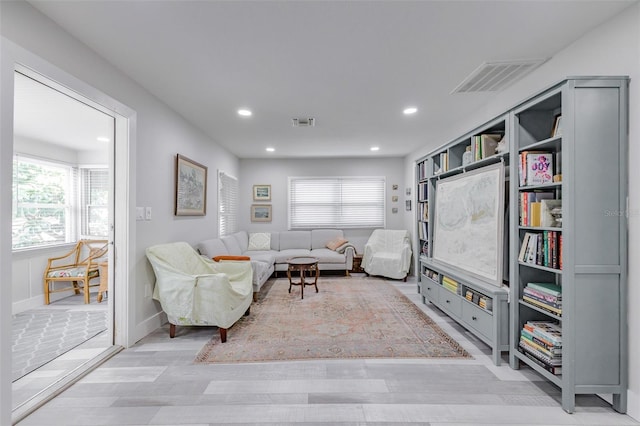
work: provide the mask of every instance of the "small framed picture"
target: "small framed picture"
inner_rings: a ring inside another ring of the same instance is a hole
[[[271,201],[271,185],[253,185],[253,200],[256,201]]]
[[[407,187],[405,191],[406,195],[409,196],[411,195],[411,187]]]
[[[405,207],[406,211],[411,211],[411,200],[406,200],[405,203]]]
[[[554,137],[562,135],[562,116],[558,114],[555,118],[551,136]]]
[[[251,222],[272,222],[272,206],[270,205],[253,204],[251,207]]]
[[[392,186],[392,190],[398,190],[398,184],[393,184]]]
[[[398,202],[398,196],[394,195],[393,197],[392,195],[392,202]]]
[[[392,212],[393,214],[397,214],[398,213],[398,209],[399,208],[396,207],[392,208]]]

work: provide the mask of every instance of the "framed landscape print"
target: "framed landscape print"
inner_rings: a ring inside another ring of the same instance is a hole
[[[253,188],[253,200],[256,201],[270,201],[271,199],[271,185],[254,185]]]
[[[176,164],[175,201],[175,216],[202,216],[206,214],[206,197],[207,175],[207,167],[178,154]]]
[[[272,222],[272,205],[263,205],[255,204],[251,206],[251,222]]]

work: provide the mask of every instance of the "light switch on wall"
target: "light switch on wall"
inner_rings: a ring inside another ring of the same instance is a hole
[[[151,220],[152,218],[152,208],[150,207],[145,207],[145,220]]]
[[[144,220],[144,208],[142,207],[136,207],[136,221],[140,221]]]

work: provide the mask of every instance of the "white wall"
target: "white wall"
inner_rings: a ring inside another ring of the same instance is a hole
[[[135,237],[127,243],[134,253],[129,273],[134,278],[126,290],[128,303],[134,316],[131,320],[128,345],[134,343],[160,324],[159,305],[151,299],[151,288],[154,278],[144,253],[145,248],[154,244],[179,240],[195,243],[201,239],[204,230],[217,230],[217,198],[215,170],[219,168],[238,175],[238,159],[206,136],[152,95],[79,41],[71,36],[25,2],[0,2],[0,31],[3,38],[2,61],[2,107],[0,114],[2,124],[0,160],[1,177],[0,186],[0,230],[1,234],[0,269],[5,277],[11,270],[10,231],[11,219],[10,202],[12,137],[11,133],[14,56],[3,46],[14,44],[38,57],[42,61],[72,76],[136,112],[136,133],[129,157],[134,160],[135,179],[126,187],[118,187],[115,191],[124,191],[133,196],[132,205],[152,207],[153,220],[132,223],[131,235]],[[174,217],[174,179],[175,157],[178,152],[209,167],[209,175],[207,196],[208,212],[204,217]],[[10,329],[3,325],[0,329],[0,362],[2,370],[0,424],[7,424],[10,396],[10,384],[4,381],[11,377],[10,373]],[[5,300],[0,304],[1,324],[10,324],[9,312],[12,306]]]
[[[239,194],[239,228],[251,232],[287,230],[288,176],[384,176],[386,180],[386,229],[404,229],[405,198],[404,165],[402,158],[376,158],[372,159],[329,158],[325,159],[240,159]],[[251,223],[250,218],[250,210],[252,202],[253,184],[270,184],[272,189],[272,223]],[[373,229],[365,230],[345,230],[345,235],[356,248],[358,253],[362,253],[365,244]],[[393,194],[398,196],[398,202],[390,201]],[[398,207],[398,213],[392,213],[392,207]],[[398,185],[398,190],[391,190],[394,184]]]
[[[616,17],[590,32],[556,55],[534,72],[504,91],[496,95],[494,99],[474,114],[463,118],[454,127],[434,129],[432,140],[438,141],[434,146],[427,146],[405,158],[405,179],[413,179],[413,169],[417,159],[443,144],[500,114],[537,92],[569,76],[590,75],[627,75],[631,78],[630,91],[629,162],[630,166],[629,183],[629,304],[629,375],[628,414],[640,420],[640,332],[640,310],[635,308],[635,302],[640,300],[640,288],[637,284],[640,279],[640,263],[632,261],[640,256],[640,168],[634,166],[640,157],[640,122],[637,118],[640,110],[640,5],[635,5]],[[412,230],[412,223],[407,223],[407,228]]]

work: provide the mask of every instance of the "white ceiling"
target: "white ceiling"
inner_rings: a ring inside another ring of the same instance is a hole
[[[484,61],[549,58],[593,28],[637,1],[297,1],[30,1],[30,3],[89,46],[216,141],[241,158],[278,157],[316,157],[403,156],[428,143],[429,131],[479,107],[491,97],[491,93],[451,94],[452,90]],[[293,128],[292,117],[315,117],[315,128]],[[242,106],[253,110],[253,117],[241,118],[235,112]],[[403,116],[402,109],[414,105],[420,110],[414,116]],[[268,145],[277,149],[274,153],[264,152]],[[375,154],[368,150],[374,145],[381,147]]]

